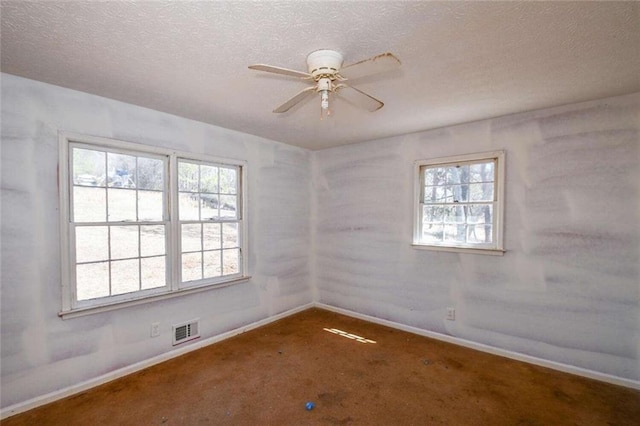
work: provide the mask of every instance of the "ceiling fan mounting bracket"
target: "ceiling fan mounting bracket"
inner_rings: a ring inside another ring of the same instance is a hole
[[[307,63],[309,74],[313,75],[313,80],[318,81],[323,78],[328,78],[331,80],[340,79],[338,74],[343,64],[343,57],[339,52],[324,49],[311,52],[307,57]]]

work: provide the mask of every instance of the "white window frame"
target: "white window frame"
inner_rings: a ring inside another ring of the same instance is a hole
[[[206,155],[184,152],[100,137],[82,135],[66,132],[59,132],[59,187],[62,307],[58,315],[64,319],[122,308],[226,286],[249,280],[248,262],[247,203],[247,161],[215,157]],[[167,286],[96,299],[78,301],[76,296],[75,275],[75,257],[74,225],[71,221],[71,207],[73,187],[70,156],[73,146],[110,152],[167,158],[165,173],[164,221],[168,223],[168,231],[165,236],[166,240],[166,268]],[[178,158],[199,162],[238,167],[238,226],[240,251],[239,274],[200,280],[197,284],[181,285],[180,280],[180,222],[178,216]]]
[[[453,252],[469,253],[493,255],[503,255],[505,251],[503,243],[504,213],[504,191],[505,151],[493,151],[480,153],[446,157],[426,160],[419,160],[414,163],[414,218],[412,247],[419,249]],[[423,168],[427,167],[450,166],[481,162],[484,161],[495,161],[494,174],[494,199],[493,224],[494,240],[490,245],[478,244],[444,242],[440,244],[428,243],[421,241],[422,221],[422,213],[424,178]]]

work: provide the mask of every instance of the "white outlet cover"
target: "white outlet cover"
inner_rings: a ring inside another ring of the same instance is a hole
[[[446,315],[447,320],[455,321],[455,308],[447,308],[447,317]]]
[[[160,334],[160,323],[152,323],[151,326],[151,337],[158,337]]]

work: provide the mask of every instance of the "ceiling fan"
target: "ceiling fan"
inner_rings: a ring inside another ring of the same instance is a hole
[[[321,101],[321,119],[323,114],[330,115],[329,104],[329,95],[333,94],[351,104],[369,111],[373,112],[383,107],[383,102],[345,83],[348,80],[353,80],[365,76],[392,70],[400,66],[400,62],[392,53],[384,53],[343,67],[343,57],[339,52],[324,49],[311,52],[307,57],[308,72],[304,72],[280,67],[262,64],[249,65],[250,69],[295,77],[313,82],[313,85],[304,89],[272,111],[276,113],[284,113],[297,104],[305,100],[315,93],[319,93]]]

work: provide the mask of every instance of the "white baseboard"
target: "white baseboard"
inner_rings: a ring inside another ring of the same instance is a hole
[[[84,391],[168,360],[279,320],[310,308],[315,307],[415,334],[451,343],[492,354],[549,368],[617,385],[640,390],[640,381],[631,380],[569,365],[551,361],[466,340],[409,326],[317,302],[312,302],[264,319],[203,340],[198,340],[187,346],[181,347],[84,382],[19,403],[7,407],[0,410],[0,420]]]
[[[276,321],[289,316],[308,309],[314,307],[314,303],[309,303],[284,312],[212,337],[201,340],[197,340],[187,346],[181,347],[148,359],[111,372],[95,378],[19,403],[9,406],[0,410],[0,420],[87,390],[168,360],[232,337]]]
[[[321,303],[315,301],[314,307],[327,310],[366,321],[386,326],[403,331],[466,347],[488,353],[544,367],[613,384],[640,390],[640,381],[628,379],[570,365],[556,362],[528,355],[494,347],[455,337],[422,329],[367,315]]]

